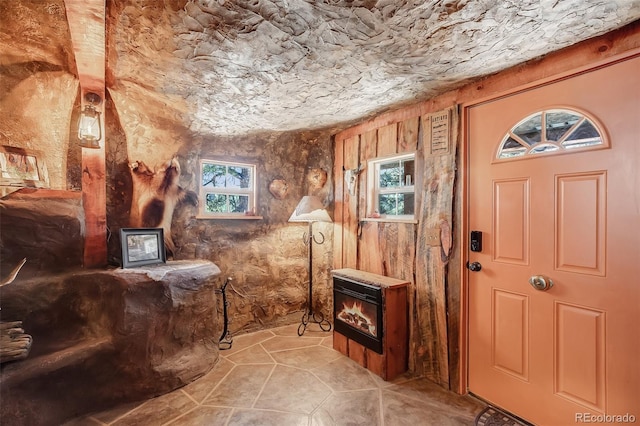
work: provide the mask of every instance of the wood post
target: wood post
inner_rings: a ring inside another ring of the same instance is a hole
[[[453,201],[456,166],[457,127],[458,119],[457,108],[451,108],[444,111],[422,117],[424,164],[423,193],[416,250],[416,308],[419,314],[414,339],[417,354],[422,356],[416,362],[416,371],[449,389],[449,363],[447,291],[447,265],[451,248],[451,231],[453,224]]]
[[[106,204],[106,177],[104,140],[101,149],[89,149],[83,148],[82,159],[82,192],[83,206],[85,213],[85,243],[83,261],[83,267],[88,268],[106,266],[107,262]]]
[[[93,92],[99,95],[103,101],[97,108],[101,111],[100,118],[102,129],[105,129],[104,111],[105,99],[105,53],[106,49],[105,0],[66,0],[65,4],[81,89],[82,104],[84,108],[84,93]],[[99,149],[83,149],[82,158],[82,182],[83,204],[85,212],[85,234],[84,267],[89,268],[107,266],[106,200],[105,131],[103,131]]]

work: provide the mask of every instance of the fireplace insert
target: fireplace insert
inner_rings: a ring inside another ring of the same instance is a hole
[[[382,297],[382,292],[380,287],[354,281],[340,277],[334,277],[334,329],[341,334],[380,354],[383,352],[382,338],[383,332]]]

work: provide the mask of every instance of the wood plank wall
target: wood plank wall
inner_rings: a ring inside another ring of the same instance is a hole
[[[335,204],[334,268],[351,267],[411,281],[409,299],[410,319],[410,348],[409,369],[424,374],[442,385],[460,393],[466,393],[465,316],[463,298],[463,265],[466,255],[462,248],[466,243],[464,216],[464,172],[466,147],[457,136],[458,168],[450,201],[453,205],[453,219],[446,222],[451,228],[451,248],[446,275],[440,276],[435,288],[427,287],[422,268],[434,267],[435,256],[419,244],[418,237],[420,226],[428,223],[423,220],[415,224],[366,221],[359,221],[359,217],[364,216],[366,201],[366,177],[364,172],[359,175],[357,193],[353,196],[349,195],[343,179],[343,168],[352,169],[372,158],[397,153],[416,151],[416,167],[424,171],[425,164],[421,164],[425,123],[430,114],[456,105],[473,104],[577,73],[617,57],[626,57],[632,54],[640,54],[640,20],[616,31],[594,38],[443,94],[433,99],[395,111],[385,113],[335,135],[335,166],[334,170]],[[420,307],[416,300],[419,288],[428,302]],[[464,126],[452,119],[452,127],[459,131]],[[426,318],[431,324],[426,326],[420,321]],[[416,186],[423,188],[422,182],[416,181]],[[416,206],[425,204],[416,199]],[[422,234],[430,232],[427,225]],[[433,346],[426,348],[426,342],[431,342]]]
[[[455,140],[451,140],[454,147],[449,156],[438,156],[442,161],[431,161],[431,154],[425,153],[423,140],[430,137],[427,117],[413,117],[344,139],[336,140],[335,170],[354,169],[365,166],[364,171],[359,175],[354,194],[349,194],[342,175],[336,172],[336,221],[334,237],[336,268],[352,268],[410,281],[409,298],[409,326],[410,344],[409,369],[423,375],[449,389],[449,363],[447,321],[447,305],[445,285],[446,262],[442,262],[439,248],[426,245],[424,237],[417,238],[429,231],[421,228],[422,222],[436,228],[444,216],[450,226],[452,219],[453,172],[455,173]],[[377,220],[364,220],[367,200],[367,160],[408,152],[416,152],[416,208],[435,218],[426,221],[419,212],[416,221],[388,222]],[[431,167],[438,167],[426,177],[432,181],[435,176],[443,180],[435,183],[437,194],[425,204],[431,208],[420,207],[425,205],[423,175],[427,162]],[[423,260],[417,261],[416,252]],[[457,123],[450,128],[457,129]]]

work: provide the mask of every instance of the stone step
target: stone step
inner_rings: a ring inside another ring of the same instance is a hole
[[[86,340],[58,351],[34,357],[19,361],[8,363],[2,366],[2,370],[0,374],[0,387],[7,388],[36,377],[41,377],[64,368],[81,363],[102,352],[115,352],[111,336],[106,337]]]

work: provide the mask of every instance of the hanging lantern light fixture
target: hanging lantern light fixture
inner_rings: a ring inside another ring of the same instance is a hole
[[[82,110],[79,122],[78,137],[80,141],[80,145],[85,148],[99,149],[100,147],[99,141],[101,140],[102,136],[100,113],[97,107],[101,104],[102,100],[99,94],[88,92],[83,96],[86,103],[83,110]]]

